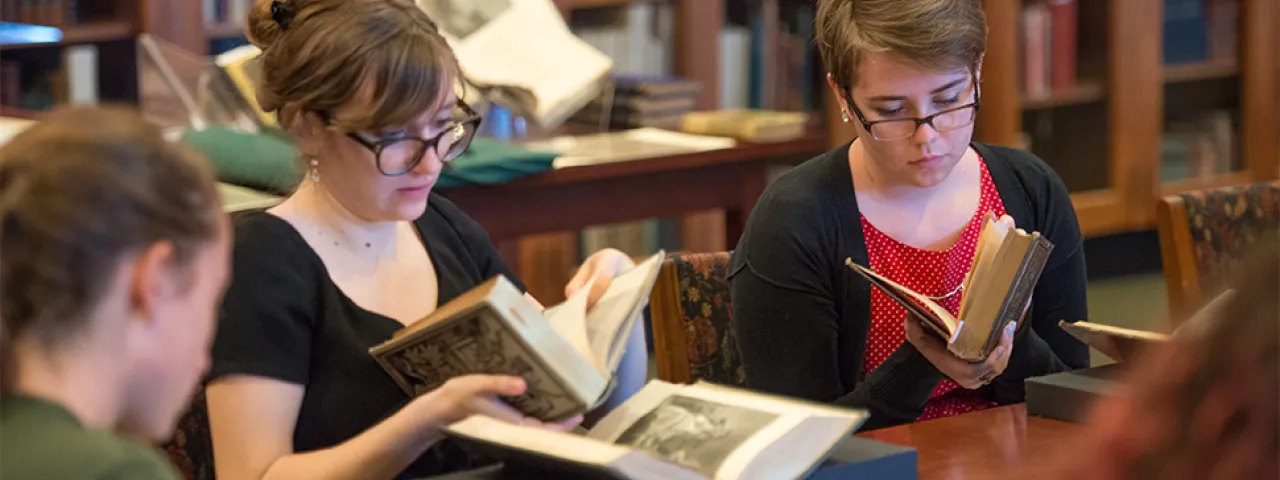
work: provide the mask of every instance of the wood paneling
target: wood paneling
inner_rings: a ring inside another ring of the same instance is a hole
[[[724,2],[717,0],[676,0],[675,14],[675,37],[674,41],[675,63],[674,72],[676,76],[697,80],[702,84],[697,106],[698,110],[712,110],[718,108],[719,96],[719,36],[724,24]]]
[[[1253,179],[1259,181],[1280,178],[1280,145],[1276,142],[1280,134],[1280,41],[1275,33],[1280,29],[1280,4],[1275,0],[1242,0],[1242,15],[1241,44],[1243,93],[1241,142],[1246,168],[1254,174]]]
[[[981,107],[977,128],[977,139],[983,142],[1017,147],[1022,126],[1019,73],[1021,63],[1019,59],[1021,0],[982,0],[987,16],[989,29],[986,53],[983,62],[981,82]]]
[[[1155,185],[1161,152],[1160,143],[1163,127],[1162,86],[1162,0],[1125,0],[1109,2],[1108,26],[1110,55],[1108,65],[1108,88],[1113,94],[1108,97],[1108,126],[1110,133],[1108,159],[1112,186],[1121,192],[1121,204],[1131,226],[1154,224]]]

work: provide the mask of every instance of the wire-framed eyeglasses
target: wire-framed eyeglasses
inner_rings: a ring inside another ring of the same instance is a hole
[[[410,171],[420,164],[429,149],[434,149],[441,162],[446,165],[459,157],[467,148],[474,138],[482,119],[469,105],[459,99],[454,106],[461,113],[442,129],[441,133],[431,138],[424,138],[408,134],[399,134],[392,138],[382,138],[362,132],[345,132],[346,136],[372,152],[375,157],[376,166],[383,175],[390,176],[402,175]],[[326,126],[333,127],[333,116],[326,112],[318,112]]]

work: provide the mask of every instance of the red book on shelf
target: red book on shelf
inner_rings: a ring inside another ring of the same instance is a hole
[[[1051,83],[1053,90],[1059,91],[1074,88],[1076,80],[1077,48],[1078,41],[1077,36],[1077,0],[1048,0],[1048,8],[1050,20],[1051,44]]]
[[[1237,58],[1238,42],[1240,26],[1240,0],[1207,0],[1206,9],[1209,49],[1210,58],[1217,60],[1233,59]]]
[[[1043,3],[1037,3],[1026,4],[1022,13],[1023,27],[1023,51],[1024,87],[1025,95],[1031,99],[1042,99],[1049,96],[1050,37],[1050,20],[1047,8]]]

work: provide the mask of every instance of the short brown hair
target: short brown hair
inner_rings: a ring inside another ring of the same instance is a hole
[[[21,133],[0,150],[0,337],[5,383],[9,383],[12,364],[10,341],[31,333],[41,344],[56,345],[76,329],[100,300],[123,256],[161,240],[173,243],[176,265],[188,266],[198,248],[217,238],[222,213],[212,166],[191,150],[166,140],[160,131],[130,108],[67,108],[50,113],[38,124]]]
[[[968,68],[975,71],[985,50],[987,31],[985,15],[979,0],[819,0],[816,18],[816,43],[825,66],[841,89],[847,91],[857,83],[859,66],[867,53],[886,53],[917,66],[932,69]]]
[[[446,107],[447,93],[460,78],[460,70],[452,51],[432,20],[410,0],[257,0],[247,19],[247,35],[253,44],[262,50],[262,84],[258,86],[257,99],[263,110],[277,112],[281,124],[287,127],[298,114],[308,112],[330,112],[357,98],[362,89],[370,89],[368,106],[357,117],[335,119],[338,127],[349,130],[374,130],[404,124],[427,112]],[[273,15],[273,3],[277,3],[277,14]]]

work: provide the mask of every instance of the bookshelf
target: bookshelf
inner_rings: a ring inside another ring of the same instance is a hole
[[[0,20],[58,27],[64,36],[60,42],[0,46],[0,103],[6,115],[34,117],[41,111],[66,102],[73,96],[85,101],[137,103],[142,99],[142,71],[135,41],[140,34],[148,34],[177,47],[202,54],[205,49],[201,40],[199,12],[191,10],[183,0],[108,0],[82,1],[52,0],[47,2],[25,3],[19,8],[0,12]]]
[[[1066,182],[1086,238],[1155,228],[1154,204],[1160,195],[1280,177],[1280,40],[1280,3],[1270,0],[1076,0],[1068,2],[1075,10],[1073,81],[1030,95],[1024,86],[1027,64],[1024,55],[1028,37],[1024,22],[1028,7],[1047,0],[982,0],[989,26],[988,50],[983,64],[983,105],[974,137],[979,141],[1029,149],[1049,162]],[[716,35],[744,9],[761,18],[769,32],[781,19],[778,13],[808,2],[797,0],[668,0],[676,8],[675,75],[702,81],[705,89],[698,107],[714,110],[722,74],[716,61],[721,49]],[[1233,111],[1231,135],[1237,146],[1226,160],[1230,168],[1166,179],[1165,143],[1179,135],[1169,129],[1179,118],[1217,110]],[[1209,55],[1198,61],[1165,64],[1165,3],[1197,1],[1205,11],[1219,4],[1235,4],[1237,19],[1205,29],[1222,30],[1234,44],[1231,55]],[[839,106],[817,73],[811,80],[820,91],[821,104],[810,112],[827,145],[833,147],[852,139],[853,127],[840,121]],[[711,226],[722,222],[716,211],[684,219],[686,249],[707,251],[722,241],[724,234]],[[582,9],[616,7],[649,0],[554,0],[566,17]],[[521,245],[524,258],[554,249],[558,239],[547,236],[542,244]]]
[[[1048,161],[1063,178],[1071,193],[1084,232],[1089,237],[1149,229],[1155,226],[1154,203],[1162,195],[1280,177],[1280,149],[1275,139],[1280,127],[1280,52],[1273,34],[1280,25],[1280,8],[1274,0],[1075,0],[1077,49],[1075,86],[1035,98],[1026,95],[1026,69],[1037,60],[1025,56],[1027,10],[1034,0],[983,0],[991,30],[983,72],[984,104],[976,135],[978,141],[1026,147]],[[1209,52],[1200,59],[1166,63],[1165,57],[1195,56],[1183,50],[1165,51],[1165,5],[1178,4],[1185,9],[1188,1],[1201,6],[1207,44],[1230,41],[1237,47],[1222,49],[1228,54]],[[1178,156],[1169,153],[1182,138],[1202,138],[1180,129],[1213,114],[1227,130],[1214,146],[1232,145],[1218,154],[1219,167],[1176,174]],[[1215,20],[1217,5],[1235,3],[1239,17]]]

